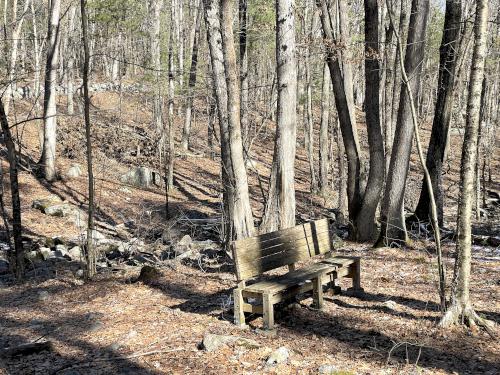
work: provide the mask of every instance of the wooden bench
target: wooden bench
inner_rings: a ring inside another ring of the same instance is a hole
[[[238,286],[234,291],[234,324],[241,326],[245,326],[245,313],[262,314],[264,319],[264,327],[271,330],[274,325],[274,305],[305,292],[313,291],[314,306],[320,309],[323,305],[323,285],[327,285],[328,289],[335,289],[335,279],[342,277],[352,278],[354,290],[360,289],[360,257],[331,257],[296,270],[296,262],[308,260],[318,255],[331,254],[332,248],[332,238],[330,233],[328,218],[290,228],[232,242],[232,249]],[[288,265],[288,272],[282,275],[272,277],[262,280],[262,275],[267,272]]]

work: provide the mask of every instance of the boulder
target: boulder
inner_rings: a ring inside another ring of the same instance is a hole
[[[65,245],[59,244],[57,244],[54,253],[55,257],[60,258],[66,258],[71,259],[70,254],[69,256],[68,250]]]
[[[63,175],[65,179],[69,179],[76,178],[81,176],[83,172],[82,173],[82,168],[80,164],[72,164]]]
[[[140,274],[137,279],[137,280],[146,284],[152,282],[156,281],[160,276],[161,278],[161,272],[156,268],[152,266],[146,265],[141,268]]]
[[[323,375],[334,375],[338,373],[339,371],[337,367],[333,365],[329,364],[323,364],[325,365],[321,365],[318,369],[318,374]]]
[[[44,213],[47,208],[53,205],[61,203],[62,201],[59,197],[55,195],[52,195],[47,197],[35,200],[32,203],[32,208],[37,209]]]
[[[45,214],[50,216],[59,217],[71,217],[69,216],[75,217],[80,216],[80,214],[79,210],[75,207],[68,203],[59,203],[61,204],[56,204],[46,207],[44,211]]]
[[[259,348],[261,345],[254,340],[245,338],[244,337],[224,335],[210,334],[205,334],[203,339],[202,346],[207,352],[212,352],[217,350],[226,345],[233,344],[237,346],[244,347],[248,349],[252,349]]]
[[[145,167],[137,167],[130,170],[126,173],[120,177],[120,181],[127,184],[140,187],[149,187],[152,182],[152,172],[149,168]]]
[[[68,250],[68,256],[69,256],[71,260],[79,261],[83,261],[84,259],[84,255],[81,247],[79,246],[75,246]]]
[[[290,354],[289,350],[285,347],[280,347],[272,353],[271,354],[268,358],[266,362],[266,365],[270,366],[287,362],[290,356]]]
[[[25,253],[25,259],[33,263],[37,263],[45,260],[43,255],[38,251],[32,250],[34,251],[29,251]]]
[[[47,260],[53,257],[53,255],[51,249],[47,247],[40,247],[38,251],[41,255],[43,259],[43,260]]]
[[[182,237],[182,239],[174,246],[174,250],[177,254],[181,254],[185,253],[191,249],[191,244],[192,246],[193,241],[189,235],[186,235]]]

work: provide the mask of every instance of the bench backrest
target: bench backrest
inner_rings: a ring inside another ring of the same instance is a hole
[[[262,274],[267,271],[308,259],[316,255],[323,254],[331,251],[331,246],[332,242],[329,229],[329,223],[328,219],[322,219],[317,221],[307,223],[290,228],[268,233],[261,235],[243,239],[232,243],[232,248],[236,271],[236,275],[239,281],[242,281]]]

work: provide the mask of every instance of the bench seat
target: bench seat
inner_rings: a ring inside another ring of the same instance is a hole
[[[233,294],[234,300],[234,320],[236,325],[245,326],[245,313],[263,314],[264,318],[264,327],[271,330],[274,325],[274,304],[288,300],[297,295],[312,291],[315,308],[323,308],[323,288],[326,284],[327,289],[336,290],[335,279],[342,277],[352,278],[354,289],[360,288],[360,259],[356,257],[331,257],[332,243],[327,218],[283,230],[269,233],[233,242],[232,246],[237,278],[239,283]],[[267,272],[284,266],[289,266],[289,272],[262,280],[253,280]],[[296,262],[309,260],[317,255],[331,255],[315,263],[296,269]]]

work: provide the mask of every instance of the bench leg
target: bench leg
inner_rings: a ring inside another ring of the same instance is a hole
[[[263,310],[264,328],[270,330],[274,329],[274,313],[273,304],[271,299],[273,295],[267,294],[263,294]]]
[[[240,327],[244,327],[245,325],[245,317],[243,307],[243,302],[244,304],[242,293],[242,289],[237,288],[233,290],[234,310],[234,324]]]
[[[314,307],[318,309],[322,309],[323,307],[323,293],[322,278],[321,276],[312,280],[313,284],[313,291]]]

